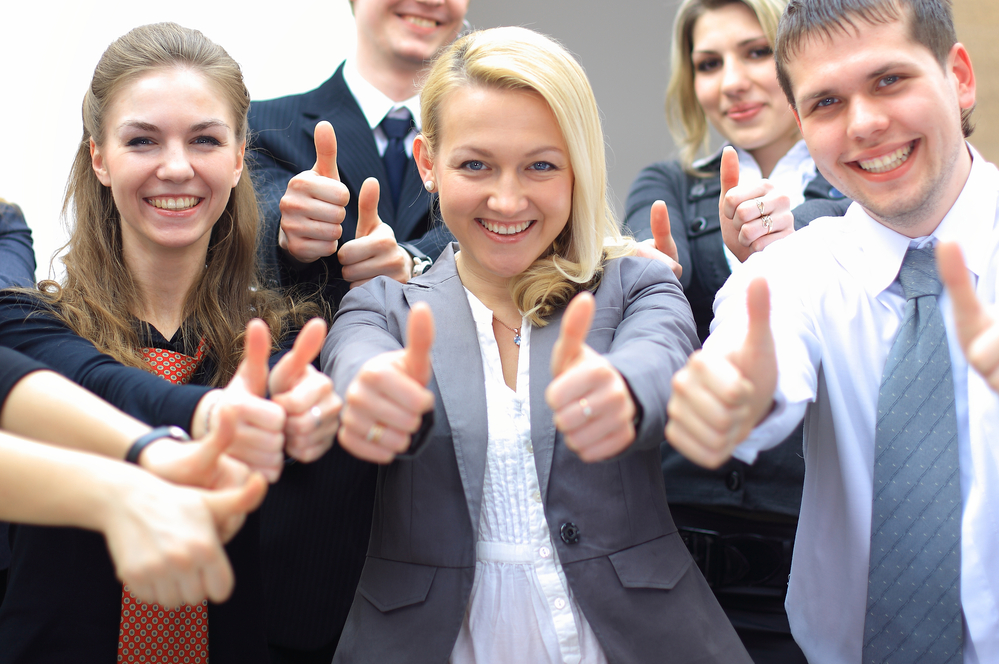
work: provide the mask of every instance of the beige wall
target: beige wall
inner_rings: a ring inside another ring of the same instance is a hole
[[[956,0],[954,4],[954,15],[958,37],[965,45],[970,53],[977,77],[977,107],[973,117],[976,127],[971,141],[989,161],[999,163],[999,124],[996,120],[999,115],[999,77],[995,74],[999,69],[999,4],[994,0]]]

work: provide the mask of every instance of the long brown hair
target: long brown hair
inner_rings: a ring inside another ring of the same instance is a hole
[[[77,334],[93,342],[98,349],[126,365],[149,368],[141,353],[140,335],[142,324],[133,313],[142,311],[140,294],[123,258],[120,215],[110,189],[101,184],[93,170],[90,149],[91,138],[99,146],[104,143],[106,114],[118,91],[149,72],[165,68],[183,67],[198,71],[210,81],[226,101],[236,123],[234,133],[237,141],[245,140],[250,99],[238,64],[219,46],[199,32],[168,22],[137,27],[111,44],[101,57],[83,101],[83,133],[67,185],[62,213],[72,212],[75,219],[63,259],[67,271],[64,283],[45,281],[38,283],[43,299],[52,305],[53,313]],[[258,207],[250,176],[244,171],[211,233],[205,268],[188,293],[183,316],[183,335],[188,352],[192,355],[203,338],[215,368],[209,384],[221,386],[232,377],[240,361],[244,328],[250,317],[259,317],[269,324],[274,341],[285,333],[285,319],[296,307],[276,293],[262,287],[257,278],[255,252],[259,223]]]

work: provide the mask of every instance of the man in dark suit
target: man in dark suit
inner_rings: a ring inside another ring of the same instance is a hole
[[[324,84],[311,92],[252,104],[249,118],[254,138],[255,172],[263,215],[262,263],[270,278],[284,285],[309,284],[321,285],[325,299],[335,306],[348,288],[381,274],[404,282],[423,271],[452,238],[443,225],[431,222],[431,195],[425,191],[412,160],[412,142],[420,128],[418,86],[425,68],[441,48],[452,41],[462,26],[468,0],[352,0],[357,29],[357,49]],[[290,465],[270,491],[262,512],[262,545],[268,638],[274,662],[329,662],[337,645],[364,561],[370,527],[376,469],[335,447],[316,463]],[[361,183],[373,176],[381,185],[380,197],[367,189],[361,197]]]

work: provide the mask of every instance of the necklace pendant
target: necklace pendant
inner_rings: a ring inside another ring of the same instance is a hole
[[[519,333],[520,332],[515,332],[514,340],[513,340],[515,344],[519,347],[521,344],[521,337]]]

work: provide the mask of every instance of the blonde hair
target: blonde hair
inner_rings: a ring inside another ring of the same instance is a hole
[[[42,299],[52,307],[52,313],[79,335],[91,341],[102,352],[127,365],[149,369],[141,351],[139,322],[133,313],[142,311],[140,294],[123,258],[120,215],[110,189],[101,184],[93,170],[89,142],[104,145],[107,112],[117,94],[126,86],[150,72],[168,68],[189,68],[204,75],[226,102],[235,121],[234,132],[237,143],[246,139],[249,98],[238,64],[221,48],[199,32],[169,22],[140,26],[113,42],[101,57],[82,103],[83,133],[67,185],[63,213],[72,210],[75,220],[63,259],[67,274],[63,285],[50,280],[38,284]],[[244,171],[211,233],[205,268],[188,294],[184,312],[185,351],[192,355],[203,338],[216,370],[210,381],[214,385],[224,385],[234,373],[241,357],[244,326],[252,315],[266,320],[275,340],[283,334],[285,317],[292,305],[274,293],[260,287],[256,277],[255,249],[259,224],[258,207],[251,179]]]
[[[568,223],[547,251],[511,283],[511,293],[518,308],[537,326],[545,326],[550,316],[581,290],[596,288],[606,259],[634,253],[634,241],[623,236],[606,197],[606,170],[604,144],[597,105],[583,69],[565,49],[550,38],[525,28],[505,27],[470,33],[454,43],[438,58],[429,74],[421,93],[422,134],[432,156],[438,147],[444,104],[454,91],[463,87],[480,86],[504,90],[529,90],[539,94],[551,109],[565,139],[574,176],[572,206]]]
[[[671,60],[671,73],[666,92],[666,120],[675,143],[680,149],[680,161],[689,172],[694,172],[693,163],[699,151],[709,149],[708,120],[695,94],[694,83],[695,75],[692,62],[693,40],[693,30],[698,19],[707,12],[732,4],[743,4],[753,12],[765,34],[769,45],[773,48],[780,17],[788,0],[685,0],[678,9],[674,21]]]

